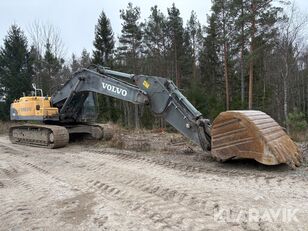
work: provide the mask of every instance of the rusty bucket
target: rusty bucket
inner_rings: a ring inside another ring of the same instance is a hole
[[[214,158],[223,161],[234,158],[245,158],[254,159],[259,162],[266,165],[275,165],[283,163],[287,164],[293,168],[300,165],[303,159],[302,154],[297,146],[286,133],[282,127],[273,119],[268,115],[260,111],[246,110],[248,111],[228,111],[220,113],[213,123],[211,132],[212,138],[212,154]]]

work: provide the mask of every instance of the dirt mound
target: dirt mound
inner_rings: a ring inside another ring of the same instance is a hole
[[[175,152],[180,153],[187,153],[185,154],[193,153],[197,151],[202,151],[199,147],[191,142],[180,134],[176,133],[170,133],[163,130],[155,130],[151,131],[147,130],[136,130],[132,131],[126,130],[122,128],[115,128],[113,138],[108,142],[101,144],[110,147],[119,149],[130,150],[140,152],[146,152],[153,151],[163,153],[171,153]]]

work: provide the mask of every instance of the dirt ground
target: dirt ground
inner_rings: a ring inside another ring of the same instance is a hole
[[[133,133],[123,132],[109,142],[75,141],[64,148],[53,150],[11,144],[5,135],[0,136],[0,230],[173,230],[308,230],[308,162],[295,171],[284,165],[278,166],[264,166],[253,161],[237,160],[221,163],[217,162],[177,134],[140,132]],[[302,144],[301,147],[306,151],[306,145]]]

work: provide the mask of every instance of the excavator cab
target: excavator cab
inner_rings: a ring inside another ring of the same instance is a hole
[[[88,92],[88,94],[85,100],[84,101],[79,113],[78,112],[78,116],[77,121],[80,122],[87,123],[91,122],[95,122],[98,116],[98,111],[99,107],[97,98],[97,94],[93,92]]]

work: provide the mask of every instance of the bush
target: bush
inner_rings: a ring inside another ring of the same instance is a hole
[[[308,124],[305,118],[305,114],[295,109],[294,112],[288,114],[288,118],[287,122],[290,132],[290,136],[291,134],[292,138],[298,141],[308,140],[307,139],[307,130]]]
[[[0,121],[8,121],[9,119],[9,115],[10,111],[9,113],[9,108],[7,104],[5,103],[0,103]]]

